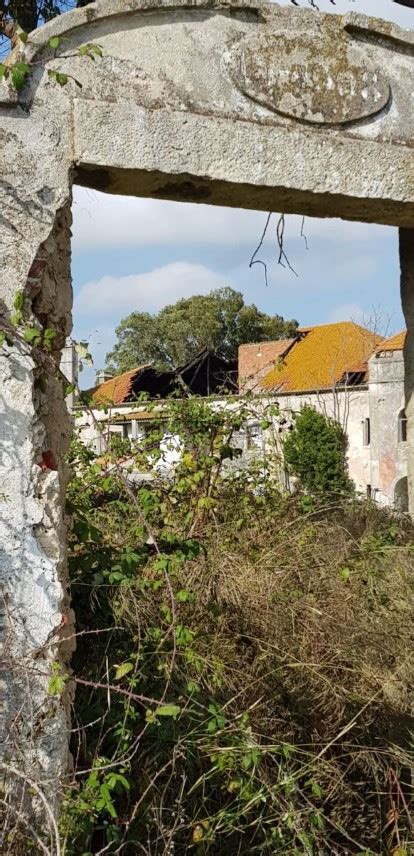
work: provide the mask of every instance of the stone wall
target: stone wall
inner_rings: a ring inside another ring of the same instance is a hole
[[[68,744],[68,691],[60,698],[51,697],[47,691],[53,663],[61,663],[64,674],[73,644],[73,620],[66,591],[66,525],[64,513],[64,496],[67,477],[65,458],[70,438],[71,426],[64,401],[63,385],[57,371],[62,347],[71,328],[70,222],[71,212],[68,206],[58,212],[53,230],[41,244],[31,265],[24,290],[25,300],[24,314],[30,324],[39,323],[56,331],[52,352],[31,351],[26,344],[16,340],[13,347],[3,346],[0,363],[2,452],[0,462],[1,471],[0,564],[3,594],[3,659],[7,672],[7,687],[3,717],[3,761],[41,785],[53,805],[69,765]]]
[[[398,417],[405,407],[404,370],[403,351],[390,351],[374,355],[369,362],[370,387],[369,403],[371,430],[371,479],[375,498],[380,504],[393,505],[395,500],[395,490],[398,482],[407,478],[407,442],[400,438],[398,428]]]
[[[70,288],[67,209],[73,181],[108,192],[369,221],[403,226],[408,237],[414,225],[414,119],[411,86],[414,58],[414,35],[393,25],[360,15],[332,16],[242,0],[101,0],[89,6],[63,15],[32,35],[11,59],[32,63],[32,76],[19,94],[5,81],[0,82],[0,183],[2,198],[0,321],[6,327],[17,291],[25,294],[25,316],[57,329],[55,360],[70,330]],[[65,477],[63,457],[69,433],[60,387],[45,355],[34,355],[15,337],[12,346],[3,346],[0,355],[1,437],[0,478],[1,572],[3,576],[6,662],[15,661],[7,690],[7,732],[11,735],[3,757],[15,759],[21,770],[31,770],[53,790],[68,763],[64,702],[53,707],[46,691],[57,635],[69,625],[64,587],[65,534],[62,505]],[[408,329],[406,364],[411,365],[414,296],[411,288],[413,259],[405,246],[404,301]],[[78,52],[91,43],[103,54],[94,61]],[[410,455],[411,493],[414,499],[414,455]],[[407,397],[412,398],[414,375],[410,369]],[[64,88],[56,83],[56,73],[67,75]],[[57,49],[49,45],[51,37],[62,39]]]

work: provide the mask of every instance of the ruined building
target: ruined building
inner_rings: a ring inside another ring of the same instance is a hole
[[[407,423],[404,405],[404,375],[403,352],[405,333],[385,339],[351,321],[299,329],[294,338],[272,342],[254,343],[240,346],[238,365],[238,391],[241,398],[252,397],[260,401],[277,403],[281,417],[280,424],[288,430],[301,407],[308,405],[339,422],[347,433],[349,472],[358,492],[373,498],[380,504],[407,511]],[[189,383],[179,385],[180,373],[158,373],[153,367],[144,366],[98,384],[92,392],[93,419],[85,409],[80,422],[83,439],[99,453],[103,452],[111,435],[138,442],[162,412],[162,399],[172,395],[215,395],[217,406],[228,406],[227,393],[235,393],[234,367],[215,355],[204,352],[180,371]],[[251,415],[244,428],[244,451],[267,448],[259,414],[257,420]],[[159,404],[150,409],[139,399],[143,392]],[[166,457],[174,464],[175,453]],[[110,406],[109,411],[100,409],[102,405]]]
[[[379,504],[393,506],[404,511],[408,509],[407,486],[407,421],[405,411],[404,370],[403,351],[406,333],[401,333],[391,338],[384,339],[351,321],[299,329],[297,337],[293,340],[244,345],[239,349],[239,383],[241,392],[270,397],[278,403],[282,414],[295,414],[306,404],[341,423],[348,437],[348,459],[350,475],[358,491],[375,499]]]

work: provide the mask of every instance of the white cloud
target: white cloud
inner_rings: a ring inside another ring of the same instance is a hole
[[[147,272],[120,277],[105,276],[98,280],[89,282],[82,286],[75,300],[75,316],[82,324],[82,316],[97,319],[111,317],[116,324],[119,318],[135,310],[140,311],[156,312],[163,306],[178,299],[196,294],[204,294],[223,285],[223,277],[202,265],[184,262],[174,262]]]
[[[73,253],[104,248],[197,245],[224,247],[253,246],[263,231],[266,215],[262,212],[203,205],[108,195],[75,187],[73,211]],[[337,219],[305,218],[305,230],[307,237],[322,237],[328,240],[363,241],[373,237],[384,239],[392,235],[393,230],[388,227],[348,222]],[[286,234],[292,237],[301,233],[302,217],[292,215],[286,218]],[[275,226],[277,214],[273,217]]]
[[[258,233],[263,223],[263,213],[201,205],[102,194],[81,188],[75,188],[73,211],[73,245],[74,251],[104,247],[174,245],[198,244],[239,245]]]

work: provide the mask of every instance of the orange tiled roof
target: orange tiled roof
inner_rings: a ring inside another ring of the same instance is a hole
[[[282,392],[298,392],[333,388],[348,372],[355,370],[355,366],[366,362],[375,349],[380,340],[379,336],[353,322],[339,322],[308,328],[299,328],[298,333],[304,334],[291,349],[282,361],[263,378],[261,384],[264,389],[278,390]]]
[[[136,377],[147,365],[143,365],[108,380],[101,384],[92,391],[92,400],[98,404],[107,404],[118,405],[127,402],[132,391],[133,383]]]
[[[245,390],[250,389],[255,389],[260,383],[260,379],[264,377],[274,366],[281,357],[283,357],[296,340],[295,338],[265,342],[243,344],[239,346],[238,357],[238,378],[240,388]]]
[[[406,336],[406,331],[402,331],[392,337],[385,340],[380,343],[377,349],[377,352],[380,353],[388,351],[392,351],[403,350],[404,348]]]

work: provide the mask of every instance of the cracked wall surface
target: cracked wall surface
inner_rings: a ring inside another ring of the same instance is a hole
[[[19,94],[5,81],[0,82],[0,152],[1,223],[0,320],[7,326],[17,291],[25,292],[24,321],[56,328],[55,361],[70,329],[69,212],[72,182],[109,192],[387,223],[401,226],[405,235],[414,228],[414,115],[412,109],[414,34],[382,21],[358,15],[332,16],[241,0],[100,0],[90,6],[63,15],[33,34],[12,58],[32,63],[32,74]],[[16,337],[0,351],[0,510],[5,662],[16,661],[3,693],[8,709],[3,758],[14,757],[54,787],[68,765],[65,699],[43,720],[42,711],[52,709],[46,690],[52,659],[69,653],[53,644],[70,625],[66,591],[63,498],[66,476],[63,458],[70,433],[61,390],[45,354],[34,355]],[[411,328],[412,287],[404,288],[405,311]],[[403,245],[405,281],[411,283],[409,248]],[[413,432],[409,431],[409,466],[414,474]],[[412,399],[413,370],[406,379],[408,401]],[[31,688],[27,703],[19,709],[25,686]],[[62,39],[57,48],[49,47],[50,37]],[[66,75],[62,88],[56,81],[56,73]]]
[[[0,566],[2,579],[3,615],[2,659],[6,673],[3,689],[3,760],[43,784],[52,805],[59,793],[58,786],[67,772],[69,763],[69,694],[57,699],[47,692],[53,662],[60,662],[64,673],[72,647],[73,623],[66,588],[66,526],[64,514],[64,494],[67,478],[65,458],[70,438],[70,421],[65,407],[63,385],[56,372],[61,350],[71,326],[70,229],[71,209],[67,206],[58,212],[52,232],[39,247],[24,288],[26,318],[56,331],[52,352],[31,352],[26,343],[19,340],[13,347],[3,345],[1,364],[1,429]]]

